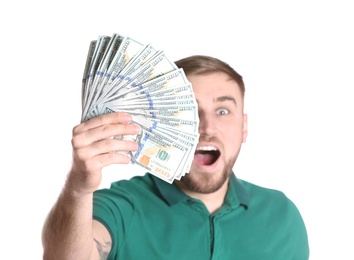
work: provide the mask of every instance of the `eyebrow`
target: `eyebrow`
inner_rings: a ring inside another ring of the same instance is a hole
[[[235,99],[236,98],[234,98],[231,96],[221,96],[219,97],[215,98],[217,99],[212,100],[217,103],[221,102],[230,101],[236,105],[237,105],[237,103]],[[196,102],[199,103],[198,99],[196,99]]]
[[[235,99],[233,97],[229,96],[221,96],[217,98],[216,97],[216,102],[220,102],[229,101],[233,102],[235,105],[237,104]]]

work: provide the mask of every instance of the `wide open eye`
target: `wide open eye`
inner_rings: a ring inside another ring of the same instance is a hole
[[[229,110],[228,110],[224,108],[222,109],[218,109],[217,112],[218,115],[225,115],[229,114]]]

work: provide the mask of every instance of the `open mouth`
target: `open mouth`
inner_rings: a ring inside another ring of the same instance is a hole
[[[195,162],[200,165],[204,165],[208,166],[214,164],[217,160],[219,158],[220,154],[219,150],[216,147],[212,146],[201,146],[197,148],[195,152],[194,159]]]

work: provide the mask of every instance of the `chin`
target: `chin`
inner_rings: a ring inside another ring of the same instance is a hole
[[[192,171],[181,178],[181,182],[183,183],[185,187],[194,192],[206,194],[213,193],[220,189],[223,185],[228,179],[231,173],[231,171],[225,168],[224,169],[224,170],[214,173],[198,171]]]
[[[224,159],[218,151],[217,158],[214,160],[210,160],[214,163],[208,164],[201,164],[196,161],[193,162],[189,173],[188,173],[181,178],[181,182],[183,183],[185,187],[191,191],[198,193],[207,194],[213,193],[219,190],[228,180],[232,172],[233,165],[235,164],[238,154],[237,152],[233,157],[228,160]]]

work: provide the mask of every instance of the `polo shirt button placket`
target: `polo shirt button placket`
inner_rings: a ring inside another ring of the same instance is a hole
[[[193,199],[188,199],[187,202],[188,203],[190,207],[195,209],[195,207],[198,211],[198,207],[196,207],[195,203],[196,205],[196,201]]]
[[[196,200],[194,199],[188,199],[187,202],[192,208],[198,211],[204,210],[203,209],[203,205]]]
[[[190,204],[194,204],[196,202],[192,199],[188,199],[187,202]]]

